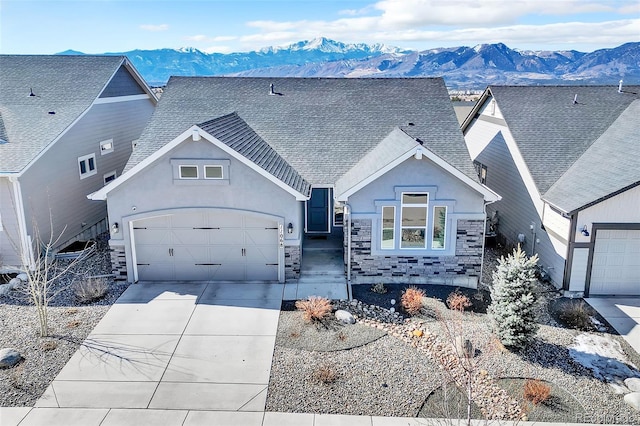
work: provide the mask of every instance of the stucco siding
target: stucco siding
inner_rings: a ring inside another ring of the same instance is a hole
[[[536,192],[532,198],[532,183],[526,171],[526,167],[521,164],[519,169],[508,146],[511,136],[506,127],[482,121],[474,121],[466,131],[465,138],[472,158],[487,166],[486,185],[502,196],[502,200],[487,207],[487,212],[490,217],[494,211],[498,211],[498,234],[507,245],[518,245],[520,235],[524,235],[524,242],[520,245],[529,254],[537,253],[539,257],[539,264],[545,269],[556,286],[560,286],[563,280],[566,251],[566,244],[550,235],[541,226],[542,202]]]
[[[19,227],[16,213],[13,189],[13,185],[8,178],[0,178],[0,266],[4,265],[9,266],[21,266],[20,254],[16,250],[16,246],[20,246]]]
[[[290,262],[285,272],[289,279],[299,273],[299,247],[304,223],[302,219],[303,202],[296,201],[295,197],[257,172],[204,139],[193,141],[189,139],[144,169],[108,194],[109,223],[118,222],[123,231],[112,235],[111,246],[121,245],[126,248],[127,274],[130,281],[133,276],[132,250],[129,229],[130,222],[173,210],[219,208],[254,212],[278,218],[285,226],[292,222],[294,230],[292,234],[284,233],[284,243],[286,256],[285,263]],[[228,165],[228,178],[225,182],[201,179],[188,181],[174,178],[176,164],[214,164],[223,162]]]
[[[30,230],[34,223],[40,229],[43,239],[49,239],[49,211],[53,220],[53,231],[56,238],[61,234],[60,245],[72,240],[106,218],[106,203],[87,200],[86,195],[103,187],[105,173],[113,171],[120,174],[131,152],[131,142],[139,137],[154,108],[152,100],[137,100],[95,105],[65,134],[47,151],[30,166],[21,179],[27,226]],[[96,174],[80,179],[78,157],[95,154]],[[101,155],[100,142],[113,139],[114,152]]]

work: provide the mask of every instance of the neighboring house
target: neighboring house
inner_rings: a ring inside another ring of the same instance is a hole
[[[508,244],[520,243],[528,253],[538,253],[539,263],[555,285],[574,295],[640,295],[640,168],[637,163],[640,156],[640,87],[566,86],[507,87],[489,86],[462,126],[469,151],[488,186],[502,195],[503,199],[489,208],[490,215],[497,210],[498,224],[497,231]]]
[[[125,57],[107,56],[52,56],[0,55],[0,256],[4,265],[19,266],[32,260],[20,258],[31,251],[37,229],[45,243],[52,234],[60,248],[76,239],[88,238],[106,230],[106,204],[91,202],[85,197],[120,175],[132,151],[132,142],[139,137],[158,101]]]
[[[129,281],[180,280],[294,280],[299,278],[305,237],[339,235],[344,241],[345,274],[355,283],[385,281],[444,283],[475,287],[481,272],[486,205],[500,198],[480,183],[467,152],[443,79],[339,79],[192,77],[172,77],[122,176],[88,197],[108,201],[114,267],[120,277]]]

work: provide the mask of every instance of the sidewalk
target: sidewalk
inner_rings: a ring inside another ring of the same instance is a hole
[[[0,408],[0,425],[5,426],[137,426],[142,425],[165,426],[431,426],[462,425],[466,423],[461,420],[403,418],[313,414],[303,413],[245,412],[178,410],[124,409],[80,409],[48,408]],[[489,425],[521,426],[577,426],[581,423],[506,422],[490,421]],[[615,419],[583,419],[601,423],[615,421]],[[487,425],[487,421],[475,420],[471,423],[475,426]]]

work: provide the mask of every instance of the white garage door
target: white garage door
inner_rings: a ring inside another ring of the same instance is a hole
[[[595,243],[590,285],[590,295],[640,295],[640,230],[598,230]]]
[[[234,211],[212,210],[207,212],[187,213],[160,216],[134,222],[134,239],[138,277],[139,281],[164,281],[171,280],[190,281],[213,280],[264,280],[273,281],[278,280],[279,260],[278,225],[276,221]]]

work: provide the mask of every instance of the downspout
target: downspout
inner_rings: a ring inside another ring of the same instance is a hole
[[[351,277],[351,209],[349,204],[345,202],[344,206],[345,212],[347,219],[347,292],[348,300],[352,300],[352,296]]]

